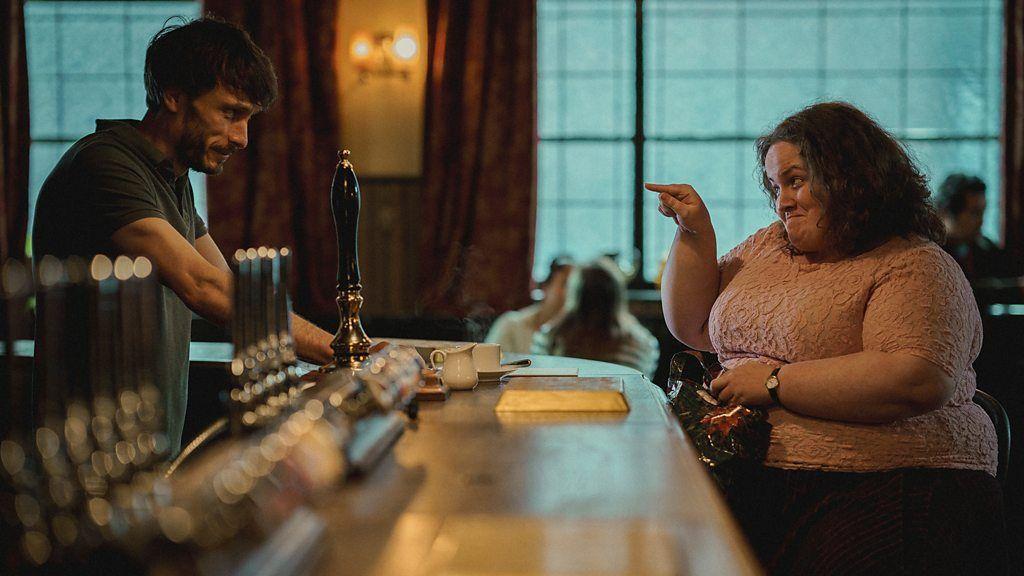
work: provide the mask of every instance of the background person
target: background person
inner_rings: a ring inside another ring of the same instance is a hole
[[[696,190],[685,184],[646,186],[659,194],[659,210],[679,224],[665,272],[662,293],[667,324],[674,335],[692,348],[717,352],[726,371],[711,384],[720,401],[767,407],[773,428],[766,462],[739,476],[727,495],[737,518],[768,571],[781,574],[878,573],[1007,573],[1002,495],[995,477],[997,450],[992,421],[971,400],[975,390],[974,361],[982,341],[980,316],[968,283],[954,261],[935,243],[943,238],[942,223],[930,204],[926,180],[899,142],[858,109],[846,103],[820,103],[790,116],[756,143],[763,184],[779,220],[758,231],[716,262],[716,239],[709,212]]]
[[[1016,275],[1004,251],[996,244],[981,233],[987,204],[985,183],[980,178],[960,173],[953,173],[948,176],[939,187],[937,198],[937,205],[946,230],[946,239],[942,246],[960,265],[968,279],[972,281],[983,278],[1002,278]]]
[[[541,327],[555,319],[562,313],[566,299],[566,284],[573,267],[571,259],[564,257],[557,257],[551,261],[547,277],[540,283],[539,288],[544,294],[541,300],[522,309],[505,312],[496,319],[488,332],[485,341],[491,343],[498,343],[504,353],[515,353],[526,354],[530,352],[534,335]]]
[[[575,270],[570,277],[565,313],[557,320],[536,333],[531,351],[535,353],[588,359],[609,362],[633,368],[652,378],[657,365],[659,350],[657,339],[626,309],[626,289],[622,274],[614,262],[607,258],[600,258]]]

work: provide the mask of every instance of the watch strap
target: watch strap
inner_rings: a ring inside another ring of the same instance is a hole
[[[780,383],[777,376],[782,367],[780,366],[773,369],[766,381],[766,387],[773,403],[781,405],[778,393],[778,388]],[[772,386],[767,385],[774,379],[776,385]]]

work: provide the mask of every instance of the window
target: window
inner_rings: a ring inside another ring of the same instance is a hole
[[[31,137],[29,197],[30,225],[38,192],[46,177],[73,142],[94,131],[96,118],[142,118],[146,110],[143,77],[145,53],[149,40],[173,16],[197,17],[200,12],[200,1],[173,1],[165,2],[131,1],[97,2],[28,0],[25,5],[25,21],[30,94],[29,99]],[[205,177],[192,172],[191,178],[196,196],[197,208],[205,218]]]
[[[754,139],[787,115],[817,100],[845,99],[864,109],[909,146],[936,187],[949,172],[960,171],[979,175],[993,192],[999,189],[1003,1],[999,0],[538,0],[538,216],[534,276],[543,277],[552,256],[568,253],[581,260],[607,253],[618,253],[620,264],[640,266],[639,280],[653,280],[672,238],[673,224],[656,212],[656,196],[639,188],[637,182],[691,182],[708,204],[717,233],[719,254],[725,252],[774,218],[755,175]],[[991,192],[984,234],[998,238],[999,206]]]

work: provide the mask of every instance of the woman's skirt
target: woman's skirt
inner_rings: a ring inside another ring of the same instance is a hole
[[[734,483],[726,492],[730,507],[769,574],[837,575],[842,574],[992,574],[1008,574],[1005,521],[1001,489],[995,478],[983,471],[948,469],[900,469],[882,472],[858,473],[788,470],[758,466],[732,476]]]

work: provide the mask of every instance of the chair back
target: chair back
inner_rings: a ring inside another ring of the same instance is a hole
[[[978,405],[986,412],[993,423],[996,433],[998,448],[997,473],[997,480],[1005,487],[1007,482],[1011,439],[1011,428],[1008,416],[1002,405],[992,396],[982,390],[977,389],[973,398],[974,403]]]

